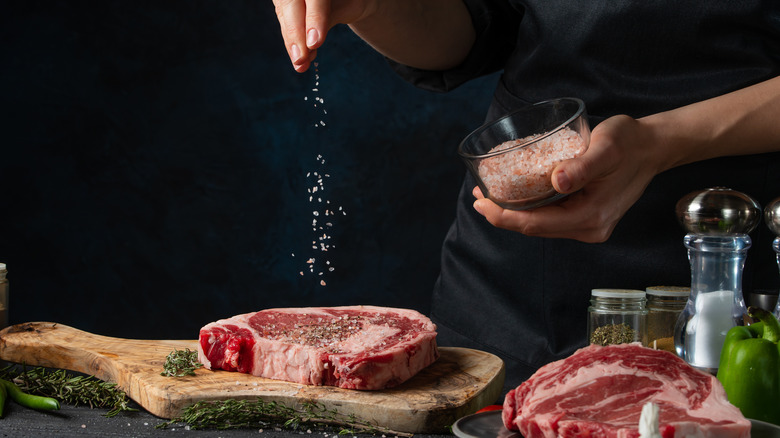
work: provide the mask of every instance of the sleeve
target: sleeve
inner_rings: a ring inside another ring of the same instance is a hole
[[[433,71],[423,70],[400,64],[388,59],[392,69],[404,79],[417,87],[431,91],[444,92],[449,91],[472,79],[501,70],[514,49],[519,23],[522,17],[522,13],[510,5],[510,1],[504,0],[463,0],[471,14],[476,33],[476,40],[466,59],[458,66],[446,71]]]

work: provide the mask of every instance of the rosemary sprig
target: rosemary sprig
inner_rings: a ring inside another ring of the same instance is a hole
[[[51,370],[41,367],[19,370],[13,367],[8,367],[0,371],[0,378],[14,381],[24,392],[55,398],[66,404],[77,405],[84,405],[94,408],[106,408],[110,410],[103,416],[112,417],[123,411],[138,411],[130,406],[130,401],[126,394],[113,383],[105,382],[92,376],[79,376],[70,374],[65,370]]]
[[[182,350],[174,349],[166,358],[163,368],[162,376],[174,377],[195,376],[195,369],[204,366],[198,362],[197,352],[188,349]]]
[[[226,429],[249,428],[266,428],[271,427],[289,430],[298,430],[304,427],[327,428],[336,426],[340,427],[339,434],[354,434],[358,432],[374,434],[392,434],[396,436],[411,436],[411,434],[385,429],[357,419],[354,415],[345,415],[327,408],[323,404],[314,402],[302,402],[300,411],[275,401],[226,399],[221,401],[201,401],[184,409],[180,416],[157,426],[157,428],[165,428],[175,424],[184,423],[192,429]]]

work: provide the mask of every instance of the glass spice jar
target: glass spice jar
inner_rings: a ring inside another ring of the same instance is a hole
[[[675,324],[686,305],[690,295],[690,287],[672,286],[651,286],[646,289],[648,314],[647,319],[647,347],[675,352],[674,338]]]
[[[646,291],[630,289],[593,289],[591,293],[591,305],[588,310],[589,315],[588,322],[588,338],[590,344],[606,345],[637,342],[647,345],[646,321],[648,311],[646,307]]]

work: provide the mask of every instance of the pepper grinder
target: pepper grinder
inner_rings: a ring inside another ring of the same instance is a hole
[[[715,375],[719,365],[720,354],[726,334],[731,327],[744,324],[746,309],[742,292],[742,272],[751,240],[748,234],[755,229],[760,220],[761,209],[757,202],[747,195],[727,188],[716,187],[690,193],[679,200],[676,206],[676,213],[679,221],[687,232],[684,241],[691,269],[691,292],[687,304],[677,320],[674,337],[676,353],[692,366]]]
[[[776,198],[767,205],[764,211],[764,218],[768,227],[776,237],[773,241],[773,248],[776,254],[776,258],[779,268],[780,266],[780,198]],[[776,317],[780,318],[780,301],[779,299],[773,313]]]

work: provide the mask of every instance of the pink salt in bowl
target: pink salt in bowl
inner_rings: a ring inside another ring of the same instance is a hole
[[[590,129],[584,102],[576,98],[561,98],[537,103],[512,112],[494,121],[485,124],[468,135],[459,145],[458,152],[484,195],[502,207],[514,210],[526,210],[549,204],[564,198],[566,194],[558,193],[553,187],[551,180],[552,171],[561,162],[579,156],[587,150],[590,138]]]

